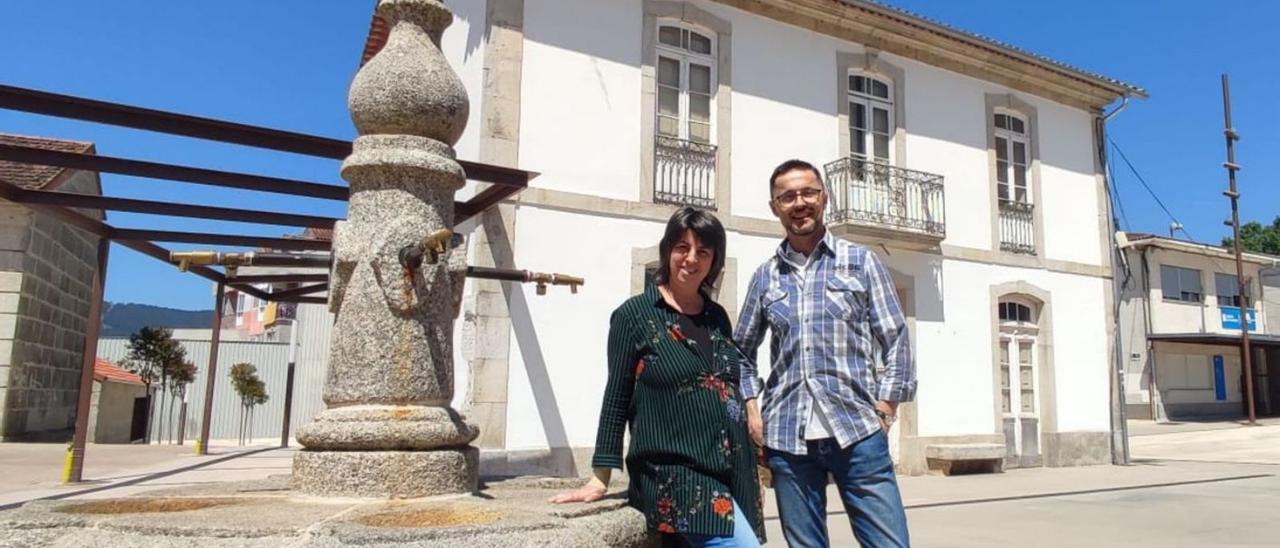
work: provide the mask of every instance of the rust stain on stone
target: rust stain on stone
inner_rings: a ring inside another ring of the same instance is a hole
[[[395,420],[405,420],[409,418],[411,413],[411,409],[400,407],[398,407],[391,410],[390,413],[391,418]]]
[[[357,522],[368,527],[385,528],[438,528],[486,524],[495,522],[503,517],[503,513],[474,507],[433,507],[421,509],[379,512],[357,518]]]
[[[199,510],[213,507],[234,505],[242,503],[242,501],[227,499],[199,499],[191,498],[151,499],[141,498],[98,501],[72,504],[59,507],[53,510],[60,513],[75,514],[103,514],[107,515],[143,513],[167,513]]]

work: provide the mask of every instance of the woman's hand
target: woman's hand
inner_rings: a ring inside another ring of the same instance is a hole
[[[612,470],[608,468],[594,468],[593,477],[583,486],[576,490],[555,495],[549,498],[547,502],[556,503],[583,502],[593,502],[605,497],[611,477]]]
[[[764,427],[762,418],[756,398],[746,401],[748,430],[751,438],[758,447],[764,447]]]
[[[606,487],[597,483],[594,478],[585,485],[576,490],[555,495],[547,500],[552,503],[593,502],[602,499],[607,491]]]

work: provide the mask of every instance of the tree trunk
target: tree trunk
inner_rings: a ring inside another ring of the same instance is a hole
[[[167,396],[167,377],[164,373],[162,368],[161,380],[159,387],[161,392],[160,403],[160,409],[161,415],[158,422],[157,443],[163,443],[165,435],[165,423],[166,423],[164,415],[166,398]]]
[[[156,417],[154,413],[155,403],[155,396],[152,383],[146,383],[145,387],[147,396],[147,418],[145,438],[148,444],[152,443],[152,435],[154,431],[153,427],[153,423]]]

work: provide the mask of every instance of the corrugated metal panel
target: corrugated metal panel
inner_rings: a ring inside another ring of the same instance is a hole
[[[296,360],[294,403],[291,420],[291,430],[295,435],[299,427],[312,421],[324,408],[322,395],[328,369],[330,343],[334,318],[329,312],[326,305],[314,304],[303,304],[298,307],[298,329],[297,336],[298,348]],[[276,436],[280,436],[277,428]]]
[[[242,415],[239,398],[232,387],[229,376],[231,366],[238,363],[251,363],[257,367],[258,375],[264,382],[269,399],[267,403],[256,408],[252,415],[252,432],[255,439],[279,437],[283,410],[287,369],[288,343],[225,341],[219,345],[217,373],[215,381],[213,410],[210,437],[214,439],[238,440]],[[186,441],[190,442],[198,437],[200,418],[204,402],[210,344],[209,340],[179,340],[197,369],[196,379],[187,389]],[[153,414],[153,439],[177,437],[180,402],[174,402],[171,413],[166,396],[165,409],[160,409],[160,398],[158,393]],[[313,408],[318,401],[319,388],[300,386],[304,382],[310,382],[313,377],[319,377],[323,382],[323,375],[313,375],[302,373],[304,366],[299,362],[296,393],[295,418],[300,409]],[[128,337],[110,337],[99,340],[98,356],[113,361],[119,361],[127,355]],[[313,394],[317,402],[302,402]],[[314,413],[306,416],[309,421]],[[324,346],[327,352],[327,339]]]

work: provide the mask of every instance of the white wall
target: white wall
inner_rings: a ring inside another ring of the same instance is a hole
[[[1223,328],[1216,290],[1215,273],[1235,275],[1234,262],[1229,259],[1212,257],[1175,250],[1156,248],[1148,252],[1148,260],[1150,267],[1152,329],[1156,333],[1239,333],[1239,328]],[[1163,299],[1161,272],[1161,265],[1167,265],[1199,270],[1203,301],[1197,304]],[[1245,277],[1252,280],[1252,290],[1253,306],[1256,310],[1256,329],[1251,332],[1267,332],[1265,305],[1259,298],[1261,292],[1258,285],[1260,265],[1245,262]]]
[[[455,146],[458,159],[474,160],[479,157],[479,138],[483,92],[483,65],[486,43],[485,28],[486,0],[450,0],[447,5],[454,14],[454,21],[442,35],[441,48],[453,69],[462,80],[470,100],[470,109],[466,127],[459,141]]]
[[[990,286],[1022,280],[1051,294],[1057,426],[1060,432],[1109,430],[1108,364],[1105,295],[1109,289],[1104,279],[951,260],[943,262],[943,300],[947,314],[944,322],[917,321],[919,436],[994,433],[993,341],[996,335],[992,323]]]
[[[605,343],[609,313],[631,294],[631,249],[656,245],[662,223],[521,205],[516,222],[515,261],[523,269],[579,274],[588,280],[577,296],[555,287],[544,297],[523,285],[513,300],[507,435],[507,450],[593,445],[605,373]],[[1053,294],[1055,380],[1059,431],[1102,431],[1108,429],[1107,279],[1009,267],[896,251],[885,260],[895,270],[916,277],[916,344],[920,377],[920,435],[987,434],[995,432],[990,286],[1024,280]],[[636,201],[640,186],[641,44],[642,6],[640,1],[558,0],[525,3],[519,167],[541,173],[531,186]],[[697,5],[732,24],[732,160],[733,199],[718,214],[769,219],[767,176],[778,162],[796,156],[820,165],[839,156],[837,52],[860,53],[862,46],[782,24],[715,3],[698,1]],[[881,59],[905,69],[906,167],[945,175],[948,246],[990,250],[992,246],[992,193],[986,151],[985,93],[1010,93],[1003,87],[882,52]],[[1100,265],[1104,260],[1097,220],[1100,208],[1092,164],[1090,113],[1017,92],[1038,109],[1045,239],[1044,258]],[[465,25],[483,29],[484,0],[451,1],[451,9],[474,16],[454,24],[443,48],[472,94],[472,119],[458,149],[461,158],[475,157],[483,41],[475,51],[462,48]],[[751,273],[778,245],[774,239],[729,234],[730,255],[738,258],[738,297],[743,298]]]
[[[630,200],[639,198],[640,150],[639,146],[641,21],[640,2],[604,2],[597,0],[528,1],[525,5],[525,36],[521,104],[520,168],[542,173],[530,186]]]
[[[590,0],[526,3],[521,125],[521,167],[543,173],[532,185],[631,201],[639,197],[642,2],[602,2]],[[730,211],[735,215],[769,219],[767,178],[774,165],[797,156],[820,166],[839,157],[839,137],[836,53],[862,53],[862,45],[846,42],[713,3],[694,2],[732,25],[732,200]],[[949,245],[981,249],[992,248],[992,195],[986,147],[985,93],[1011,93],[1007,88],[882,52],[881,59],[905,69],[906,167],[945,175]],[[1093,171],[1091,113],[1022,93],[1013,93],[1037,107],[1045,233],[1045,258],[1101,265],[1105,258],[1097,220],[1102,211]]]

